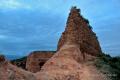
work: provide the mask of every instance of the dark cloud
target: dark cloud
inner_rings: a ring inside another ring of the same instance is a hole
[[[45,0],[41,2],[41,0],[35,0],[37,1],[31,0],[7,0],[10,2],[4,1],[6,0],[1,0],[0,3],[0,49],[1,53],[3,53],[7,55],[26,55],[30,52],[34,50],[56,50],[58,40],[65,27],[65,22],[66,22],[70,7],[74,5],[76,5],[81,8],[81,14],[90,20],[90,24],[93,26],[93,30],[97,33],[98,38],[101,44],[102,48],[104,52],[109,53],[114,56],[119,55],[120,45],[119,43],[120,39],[119,31],[120,29],[119,24],[120,26],[120,12],[119,7],[120,9],[119,1],[117,0],[111,0],[107,1],[103,0],[99,1],[93,0],[87,0],[89,1],[81,0],[82,1],[77,0],[61,1],[63,0],[58,1],[54,0],[51,1]]]

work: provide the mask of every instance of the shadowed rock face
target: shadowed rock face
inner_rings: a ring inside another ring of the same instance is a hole
[[[0,55],[0,63],[4,62],[5,60],[5,59],[4,55]]]
[[[27,57],[26,56],[18,59],[11,60],[10,62],[14,65],[25,70],[26,70],[26,63]]]
[[[65,30],[62,34],[62,35],[58,43],[58,50],[65,44],[69,42],[69,43],[76,44],[79,46],[80,50],[84,53],[84,52],[92,55],[96,55],[102,52],[100,47],[99,43],[95,34],[92,30],[91,26],[89,25],[89,21],[84,18],[80,15],[80,9],[76,9],[76,7],[72,7],[71,10],[71,11],[68,18]]]
[[[55,52],[56,51],[35,51],[33,52],[27,57],[26,68],[28,71],[36,73],[36,72],[40,71],[40,70],[44,63],[52,57]]]

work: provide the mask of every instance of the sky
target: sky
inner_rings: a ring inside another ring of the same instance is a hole
[[[76,6],[81,9],[81,14],[86,18],[89,20],[90,24],[93,28],[93,30],[97,35],[100,42],[101,48],[102,46],[102,51],[112,56],[116,56],[120,55],[120,34],[120,6],[120,0],[0,0],[0,54],[18,56],[23,56],[27,55],[31,52],[37,50],[56,50],[58,41],[62,32],[63,32],[65,28],[66,22],[70,9],[72,6]]]

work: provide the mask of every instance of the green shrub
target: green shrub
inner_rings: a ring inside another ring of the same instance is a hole
[[[105,53],[98,55],[98,57],[96,61],[95,60],[95,65],[100,71],[104,73],[114,74],[117,76],[111,76],[111,79],[114,80],[120,80],[120,57],[112,57],[108,54],[103,54]]]

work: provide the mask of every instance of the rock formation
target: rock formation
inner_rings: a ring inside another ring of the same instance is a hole
[[[46,62],[42,67],[40,72],[38,72],[35,74],[37,79],[40,80],[97,80],[95,79],[103,80],[107,80],[107,79],[104,75],[97,71],[95,67],[90,65],[86,65],[88,64],[86,63],[89,62],[88,58],[92,59],[94,60],[97,55],[100,54],[101,54],[101,49],[98,41],[95,34],[91,29],[89,25],[87,20],[83,18],[80,14],[80,10],[75,7],[72,7],[69,15],[67,23],[66,28],[61,37],[58,44],[58,48],[57,52],[53,55],[53,57]],[[85,61],[86,59],[88,61],[86,62]]]
[[[10,63],[10,62],[5,59],[4,56],[0,56],[0,80],[36,80],[36,78],[33,73],[25,71],[19,68],[18,68]]]
[[[96,55],[101,53],[102,52],[98,41],[96,35],[92,30],[92,28],[89,24],[89,21],[81,16],[80,13],[80,9],[76,9],[76,7],[73,7],[72,6],[71,11],[68,18],[66,27],[64,32],[63,32],[61,37],[58,43],[58,50],[65,44],[68,42],[73,44],[73,43],[78,45],[80,49],[81,52],[82,50],[82,53],[87,53],[92,55]]]
[[[40,71],[41,67],[42,65],[43,67],[43,65],[46,61],[52,57],[55,52],[56,51],[35,51],[33,52],[27,57],[26,68],[28,71],[36,73],[34,72],[36,72]]]

